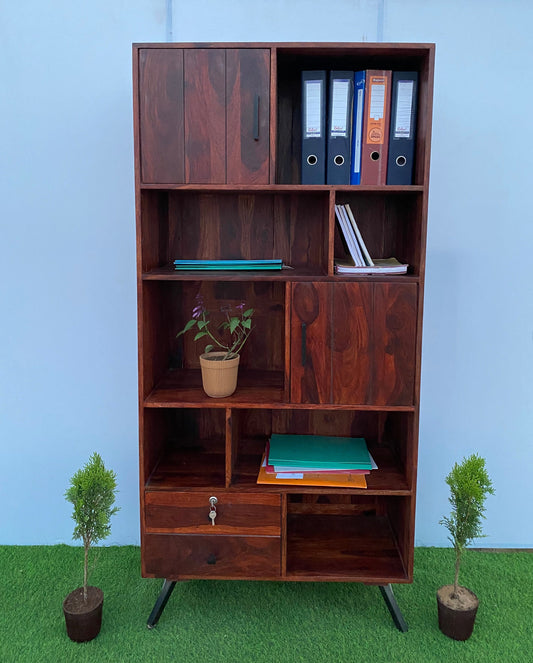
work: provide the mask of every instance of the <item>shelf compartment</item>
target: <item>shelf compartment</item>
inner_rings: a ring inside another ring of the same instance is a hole
[[[270,406],[274,403],[281,403],[283,396],[284,375],[282,371],[248,370],[239,368],[239,372],[236,392],[232,396],[214,399],[207,396],[203,390],[200,371],[192,369],[176,370],[169,371],[156,385],[144,402],[145,407],[152,408],[173,408],[181,405],[189,407],[208,407],[223,408],[255,404],[259,406]]]
[[[297,269],[307,269],[310,273],[327,274],[327,249],[329,202],[329,190],[299,192],[293,189],[273,192],[265,188],[246,192],[231,190],[167,190],[141,190],[141,207],[142,271],[146,272],[172,264],[174,259],[282,259],[283,263]]]
[[[341,489],[343,494],[409,496],[414,488],[411,466],[413,449],[412,442],[413,413],[401,412],[369,412],[338,410],[277,410],[237,409],[232,411],[232,464],[231,487],[240,491],[258,490],[257,478],[262,456],[271,433],[331,435],[341,436],[364,437],[379,468],[367,475],[367,489]],[[329,486],[324,488],[284,485],[261,485],[261,490],[283,493],[292,493],[296,491],[304,493],[328,493],[332,490]]]
[[[146,488],[150,490],[166,491],[177,490],[184,487],[196,488],[225,487],[225,442],[226,420],[224,410],[177,409],[145,410],[143,414],[143,432],[142,449],[146,452],[142,455],[145,483]]]
[[[286,573],[287,579],[304,579],[351,580],[385,584],[391,582],[410,582],[410,573],[404,559],[405,546],[399,539],[395,528],[398,524],[388,512],[389,505],[396,500],[406,502],[408,498],[343,496],[335,494],[317,495],[296,494],[289,496],[287,508],[287,556]]]
[[[347,70],[352,71],[372,69],[386,69],[400,71],[419,71],[419,81],[415,165],[413,179],[414,185],[425,185],[428,179],[428,157],[430,149],[430,134],[427,119],[431,115],[432,99],[431,85],[432,81],[433,51],[432,47],[410,48],[397,48],[398,45],[387,45],[378,51],[370,45],[357,46],[353,45],[324,45],[323,47],[285,48],[280,46],[276,49],[277,61],[277,98],[276,183],[289,185],[301,182],[301,137],[302,133],[301,120],[301,71],[306,70]]]
[[[422,260],[420,245],[423,222],[423,204],[422,197],[419,193],[388,196],[371,192],[362,193],[358,192],[353,193],[348,190],[343,190],[336,193],[336,204],[349,204],[366,245],[372,258],[384,258],[395,257],[402,263],[409,264],[408,273],[416,276],[420,275]],[[338,224],[335,220],[335,232],[334,253],[335,259],[350,259]],[[388,276],[394,279],[398,276]]]
[[[192,332],[176,337],[191,318],[193,310],[201,299],[210,312],[211,328],[215,329],[225,318],[224,308],[229,307],[232,311],[243,301],[247,307],[254,308],[252,323],[254,328],[240,355],[238,386],[232,402],[250,402],[255,398],[276,402],[281,401],[284,387],[285,355],[285,284],[266,282],[206,282],[195,281],[145,281],[142,285],[141,345],[142,349],[142,394],[148,406],[176,406],[182,402],[203,404],[208,408],[213,401],[206,396],[201,387],[199,358],[208,342],[205,337],[194,343]]]

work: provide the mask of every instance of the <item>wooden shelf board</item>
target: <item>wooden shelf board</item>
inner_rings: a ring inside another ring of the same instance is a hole
[[[293,269],[257,271],[253,270],[247,271],[178,271],[169,265],[162,267],[155,268],[147,272],[142,273],[141,277],[143,281],[225,281],[241,282],[260,281],[282,281],[286,282],[309,281],[322,282],[326,281],[339,282],[367,281],[394,282],[416,282],[420,281],[420,276],[415,274],[397,275],[386,274],[356,275],[328,275],[324,273],[320,274],[311,269],[299,268]]]
[[[338,191],[354,193],[362,193],[397,194],[411,194],[425,192],[425,187],[421,185],[332,185],[273,184],[257,185],[221,184],[179,184],[157,183],[140,183],[141,190],[181,191],[210,192],[224,192],[263,193],[267,194],[280,193],[294,193],[321,192],[328,193],[332,191]]]
[[[289,514],[287,520],[287,578],[301,579],[306,576],[310,581],[317,576],[324,578],[350,579],[373,583],[406,582],[408,578],[388,519],[383,516],[366,515],[350,516],[311,515]]]
[[[283,373],[279,371],[271,371],[243,370],[239,371],[238,385],[235,393],[231,396],[223,398],[211,398],[206,395],[201,385],[201,374],[199,369],[172,370],[160,381],[144,402],[145,407],[212,407],[216,408],[241,407],[270,407],[272,403],[281,403],[283,396]]]

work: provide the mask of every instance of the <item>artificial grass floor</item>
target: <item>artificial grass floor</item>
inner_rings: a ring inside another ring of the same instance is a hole
[[[526,552],[505,553],[466,551],[460,580],[478,594],[480,605],[473,635],[467,642],[456,642],[442,635],[438,629],[435,593],[438,587],[451,581],[453,570],[453,553],[450,549],[416,548],[413,585],[395,585],[394,592],[410,630],[401,634],[394,626],[378,588],[348,583],[319,583],[220,581],[191,581],[177,584],[156,629],[146,629],[146,620],[159,593],[162,581],[140,578],[140,550],[134,546],[103,548],[89,583],[101,587],[105,594],[102,629],[96,640],[81,644],[71,642],[66,634],[62,609],[63,598],[80,584],[82,549],[64,545],[28,547],[0,545],[0,663],[126,662],[277,663],[339,663],[484,662],[526,663],[533,660],[533,554]]]

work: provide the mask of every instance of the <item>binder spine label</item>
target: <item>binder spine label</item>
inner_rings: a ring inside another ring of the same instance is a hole
[[[370,80],[370,103],[369,120],[367,129],[366,140],[367,144],[383,144],[385,140],[385,114],[387,110],[385,107],[385,101],[387,97],[387,78],[375,77]]]
[[[349,101],[348,97],[350,90],[350,80],[334,79],[333,84],[330,135],[333,137],[347,137],[348,133],[348,121],[347,110],[349,106]]]
[[[397,91],[396,113],[394,131],[394,138],[411,138],[412,134],[412,109],[414,81],[399,81]]]
[[[309,80],[305,82],[305,129],[304,133],[306,138],[321,138],[323,129],[321,125],[321,109],[323,90],[323,82],[320,80]]]

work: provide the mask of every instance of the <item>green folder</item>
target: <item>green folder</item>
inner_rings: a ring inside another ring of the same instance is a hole
[[[269,464],[281,467],[293,467],[298,466],[321,469],[372,469],[370,456],[364,438],[306,435],[293,435],[271,434],[268,460]]]

